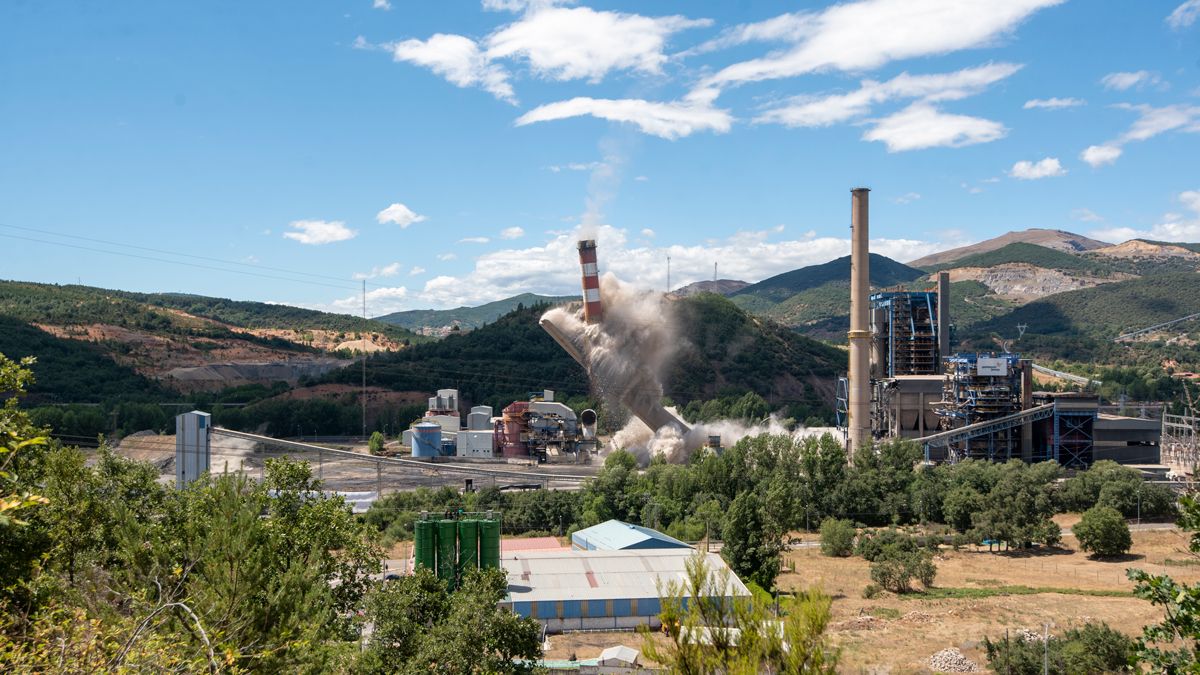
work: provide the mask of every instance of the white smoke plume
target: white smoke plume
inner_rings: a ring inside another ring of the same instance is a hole
[[[661,292],[638,289],[619,280],[610,272],[603,276],[600,282],[604,316],[602,322],[591,324],[584,323],[581,309],[571,311],[564,307],[552,308],[541,317],[543,321],[553,324],[578,351],[595,393],[604,399],[609,410],[629,408],[635,415],[612,439],[609,449],[623,449],[632,452],[643,466],[660,453],[672,462],[684,462],[712,436],[719,436],[726,447],[745,437],[766,433],[791,435],[797,438],[829,432],[829,428],[800,429],[792,433],[774,416],[765,424],[752,425],[730,420],[700,424],[688,429],[685,424],[666,424],[652,430],[644,418],[668,415],[680,420],[676,410],[668,409],[663,414],[660,402],[663,395],[662,379],[681,341],[671,303]]]

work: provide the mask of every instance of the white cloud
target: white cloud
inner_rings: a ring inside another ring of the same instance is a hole
[[[527,13],[523,18],[495,32],[486,39],[488,59],[525,58],[535,73],[552,80],[588,79],[598,83],[608,72],[616,70],[633,70],[657,75],[667,59],[664,50],[667,38],[674,33],[686,29],[711,25],[710,19],[693,20],[682,16],[651,17],[607,11],[597,11],[587,7],[568,8],[553,7]]]
[[[375,9],[385,10],[386,11],[391,9],[392,7],[389,0],[373,0],[372,6],[374,10]]]
[[[343,221],[298,220],[288,224],[295,231],[285,232],[283,236],[297,241],[303,244],[318,245],[353,239],[358,233],[346,227]]]
[[[364,273],[360,272],[353,275],[353,278],[359,280],[396,276],[399,272],[402,266],[400,262],[395,262],[388,265],[380,267],[373,267],[371,271]]]
[[[635,181],[641,182],[645,182],[649,180],[648,176],[643,175],[639,175],[634,178]]]
[[[1012,177],[1023,180],[1034,180],[1049,177],[1063,176],[1067,173],[1057,158],[1048,157],[1036,162],[1025,160],[1019,161],[1015,163],[1009,173]]]
[[[563,5],[575,4],[576,0],[482,0],[481,4],[485,11],[497,11],[516,12],[531,11],[547,7]]]
[[[414,266],[409,273],[410,276],[418,276],[426,272],[426,268],[419,266]]]
[[[369,315],[378,316],[404,309],[406,301],[411,295],[405,286],[398,287],[387,287],[368,290],[366,294]],[[318,305],[315,309],[359,316],[362,310],[363,295],[359,294],[335,300],[325,305]]]
[[[842,122],[869,114],[872,105],[890,100],[915,98],[928,102],[958,100],[980,93],[993,84],[1014,74],[1022,68],[1020,64],[990,63],[985,65],[948,73],[913,76],[905,72],[885,82],[863,80],[857,90],[849,93],[816,97],[808,96],[794,98],[783,105],[769,110],[757,117],[756,122],[780,123],[790,127],[820,127]]]
[[[576,162],[560,165],[551,165],[546,168],[552,172],[557,173],[564,171],[591,171],[602,167],[605,163],[598,161],[594,161],[584,163]]]
[[[921,198],[921,194],[914,192],[910,192],[893,199],[898,204],[908,204]]]
[[[426,220],[425,216],[417,214],[404,204],[400,203],[393,203],[376,215],[377,222],[381,224],[387,224],[389,223],[398,225],[403,229],[412,224],[422,222]]]
[[[649,238],[653,238],[657,235],[654,230],[650,228],[644,228],[639,233],[644,237]]]
[[[476,237],[468,237],[460,239],[458,243],[463,243],[484,244],[489,243],[490,239],[488,237],[478,236]]]
[[[1188,190],[1178,194],[1176,199],[1191,214],[1165,213],[1159,222],[1146,231],[1128,227],[1102,229],[1092,232],[1093,236],[1111,241],[1124,241],[1135,238],[1176,242],[1200,242],[1200,190]]]
[[[889,152],[897,152],[935,147],[957,147],[994,141],[1005,136],[1008,130],[1000,123],[982,118],[944,113],[928,103],[917,102],[898,112],[877,121],[874,127],[863,134],[862,139],[870,141],[880,141],[886,144]]]
[[[1094,168],[1114,163],[1120,157],[1123,152],[1121,148],[1113,145],[1092,145],[1081,152],[1080,159]]]
[[[1200,17],[1200,0],[1188,0],[1177,7],[1165,20],[1172,29],[1179,30],[1189,27]]]
[[[572,99],[543,105],[525,113],[514,122],[516,126],[583,116],[590,116],[617,122],[632,123],[644,133],[671,140],[687,136],[695,132],[709,130],[720,134],[729,131],[733,119],[728,111],[714,108],[706,103],[684,102],[661,103],[637,99],[598,99],[587,97],[577,97]]]
[[[500,237],[506,240],[513,240],[522,237],[525,233],[524,229],[518,226],[514,226],[506,228],[501,232]]]
[[[366,39],[363,35],[358,35],[355,39],[352,44],[352,48],[362,50],[368,49],[372,49],[374,47]]]
[[[737,83],[790,77],[823,70],[858,71],[873,69],[895,60],[940,54],[992,45],[1039,9],[1059,4],[1064,0],[1012,0],[1005,2],[990,0],[862,0],[837,4],[819,11],[784,15],[762,22],[735,27],[718,39],[718,47],[753,41],[787,42],[790,47],[763,57],[730,65],[700,82],[698,89],[718,88]]]
[[[1086,101],[1078,98],[1064,98],[1052,97],[1047,99],[1033,99],[1026,101],[1022,108],[1027,109],[1057,109],[1081,106],[1086,105]]]
[[[437,259],[440,261],[451,261],[457,259],[457,255],[454,253],[445,253],[437,255]]]
[[[1072,211],[1071,215],[1073,219],[1084,222],[1104,222],[1104,218],[1087,208],[1077,208]]]
[[[466,36],[438,33],[424,41],[413,39],[384,45],[392,54],[394,60],[406,62],[425,67],[458,87],[478,86],[501,100],[516,104],[516,98],[506,70],[501,66],[490,62],[477,43]]]
[[[1133,72],[1114,72],[1103,77],[1100,82],[1106,89],[1124,91],[1136,86],[1140,88],[1144,86],[1158,84],[1161,80],[1158,75],[1144,70]]]
[[[1140,116],[1126,131],[1115,139],[1103,144],[1090,146],[1081,153],[1080,158],[1094,168],[1115,162],[1123,153],[1122,147],[1129,142],[1146,140],[1170,131],[1180,131],[1186,133],[1200,133],[1200,106],[1190,106],[1178,104],[1159,107],[1144,105],[1119,104],[1113,107],[1137,112]]]
[[[713,261],[720,261],[721,276],[754,281],[799,267],[826,262],[849,253],[849,239],[817,236],[811,232],[790,241],[769,241],[772,231],[739,232],[725,239],[692,246],[631,243],[626,231],[607,225],[599,225],[589,234],[598,240],[601,272],[611,271],[622,279],[642,288],[662,288],[665,284],[665,255],[671,255],[672,283],[684,284],[711,278]],[[578,293],[578,256],[576,245],[581,229],[557,236],[544,245],[490,252],[477,257],[473,269],[460,276],[440,276],[429,280],[421,291],[411,293],[407,304],[412,307],[451,307],[480,304],[526,291],[566,295]],[[872,251],[900,260],[909,260],[949,247],[953,244],[903,239],[878,239],[871,242]]]

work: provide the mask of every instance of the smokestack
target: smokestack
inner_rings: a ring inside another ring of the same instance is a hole
[[[852,241],[851,268],[850,328],[849,332],[848,451],[851,456],[870,443],[871,437],[869,360],[871,345],[871,339],[868,322],[869,318],[869,188],[854,188],[852,192],[851,237]]]
[[[939,358],[945,358],[950,356],[950,280],[948,271],[940,271],[937,278],[937,333]]]
[[[603,316],[603,310],[600,296],[596,244],[595,240],[581,240],[577,243],[582,271],[582,284],[585,322],[589,324],[601,322]]]

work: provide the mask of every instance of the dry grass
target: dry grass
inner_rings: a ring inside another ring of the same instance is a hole
[[[925,662],[930,655],[949,646],[959,647],[970,658],[986,666],[979,642],[984,636],[1002,636],[1005,631],[1023,627],[1039,630],[1048,622],[1053,632],[1097,619],[1131,635],[1139,633],[1142,626],[1160,618],[1160,611],[1135,597],[1103,594],[1129,592],[1131,588],[1124,571],[1131,567],[1169,574],[1179,580],[1200,581],[1200,566],[1164,565],[1164,560],[1187,560],[1185,535],[1176,531],[1134,532],[1134,548],[1130,557],[1117,561],[1098,561],[1075,549],[1074,539],[1065,537],[1064,549],[1030,554],[992,554],[984,550],[943,551],[938,560],[938,589],[964,589],[942,593],[967,597],[922,597],[919,593],[902,597],[886,594],[871,600],[862,599],[862,590],[869,582],[869,564],[861,558],[827,558],[811,547],[786,554],[797,571],[781,576],[778,583],[783,590],[815,585],[833,597],[832,638],[843,649],[842,668],[843,672],[927,672]],[[1061,589],[1065,592],[1028,592],[1018,595],[1002,594],[1006,586]],[[1070,515],[1062,523],[1070,526]]]

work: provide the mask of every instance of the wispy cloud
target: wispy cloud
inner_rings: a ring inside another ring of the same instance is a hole
[[[1062,176],[1067,173],[1057,158],[1048,157],[1036,162],[1025,160],[1016,162],[1009,172],[1010,176],[1023,180],[1033,180],[1051,177]]]
[[[458,243],[484,244],[489,243],[490,239],[487,237],[479,236],[474,237],[468,237],[460,239]]]
[[[1083,222],[1091,222],[1095,223],[1104,222],[1105,219],[1101,216],[1088,208],[1077,208],[1072,211],[1071,216],[1073,219]]]
[[[1158,74],[1145,70],[1141,70],[1133,72],[1116,72],[1105,75],[1099,82],[1107,89],[1119,91],[1124,91],[1134,87],[1138,88],[1160,84],[1162,80]]]
[[[290,222],[289,226],[294,231],[284,232],[283,237],[308,245],[319,245],[352,239],[357,235],[356,231],[346,227],[343,221],[300,220]]]
[[[1059,109],[1086,105],[1086,100],[1078,98],[1064,98],[1053,97],[1045,99],[1033,99],[1026,101],[1022,108],[1026,109]]]
[[[878,120],[872,128],[862,135],[862,139],[870,141],[879,141],[885,143],[889,152],[898,152],[936,147],[958,147],[994,141],[1005,136],[1008,130],[1003,124],[982,118],[944,113],[931,104],[917,102],[898,112]]]
[[[372,6],[374,10],[375,9],[387,11],[391,9],[392,5],[390,4],[389,0],[373,0]]]
[[[1174,9],[1172,13],[1166,17],[1165,21],[1173,30],[1181,30],[1192,26],[1200,16],[1200,0],[1187,0]]]
[[[557,173],[564,171],[591,171],[599,168],[604,164],[599,161],[593,161],[591,162],[575,162],[559,165],[551,165],[546,167],[550,172]]]
[[[1147,105],[1117,104],[1116,108],[1137,112],[1139,116],[1126,131],[1116,138],[1103,144],[1089,146],[1081,153],[1080,158],[1094,168],[1115,162],[1123,154],[1123,146],[1131,142],[1147,140],[1161,134],[1174,131],[1185,133],[1200,133],[1200,106],[1191,106],[1179,104],[1157,107]]]
[[[514,226],[503,229],[500,234],[501,239],[510,240],[517,239],[524,236],[525,232],[523,228],[518,226]]]
[[[893,199],[894,202],[902,205],[911,203],[920,199],[921,195],[915,192],[909,192]]]
[[[359,280],[395,276],[401,271],[402,265],[398,262],[394,262],[385,266],[378,266],[374,267],[368,272],[359,272],[354,274],[353,278]]]
[[[1175,242],[1200,242],[1200,190],[1189,190],[1178,193],[1176,200],[1188,213],[1168,212],[1161,217],[1159,222],[1148,229],[1138,229],[1129,227],[1100,229],[1093,232],[1093,236],[1111,241],[1123,241],[1135,238]]]
[[[577,97],[573,99],[542,105],[520,116],[514,123],[518,127],[543,122],[586,116],[590,116],[611,121],[633,124],[644,133],[671,140],[687,136],[699,131],[728,132],[732,123],[732,116],[728,111],[715,108],[706,103],[679,101],[666,103],[635,99],[599,99],[588,97]]]
[[[509,73],[502,66],[492,63],[476,42],[464,36],[438,33],[425,40],[411,39],[383,45],[397,62],[406,62],[425,67],[458,87],[479,87],[492,94],[497,98],[515,105],[517,100],[509,78]]]

